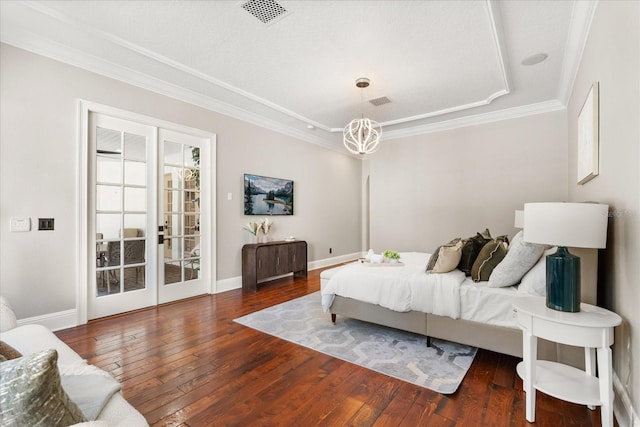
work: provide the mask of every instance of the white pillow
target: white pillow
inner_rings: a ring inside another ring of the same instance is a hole
[[[546,296],[546,256],[555,253],[558,247],[552,247],[544,252],[540,259],[532,269],[524,275],[518,288],[518,292],[538,296]]]
[[[545,245],[523,242],[523,232],[519,231],[514,237],[509,247],[505,257],[494,269],[489,278],[487,286],[493,288],[506,287],[514,285],[520,282],[522,278],[537,262],[545,249]]]
[[[0,296],[0,332],[4,332],[9,330],[15,328],[17,324],[15,315],[8,301],[4,296]]]

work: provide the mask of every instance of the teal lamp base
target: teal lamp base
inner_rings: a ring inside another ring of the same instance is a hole
[[[547,307],[556,310],[566,312],[580,312],[580,296],[581,292],[580,285],[580,258],[570,253],[566,247],[559,246],[557,252],[546,257],[546,292],[547,290],[546,303]]]

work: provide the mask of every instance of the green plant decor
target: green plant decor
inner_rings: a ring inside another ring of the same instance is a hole
[[[383,252],[383,256],[388,259],[393,260],[399,260],[400,258],[400,257],[399,253],[394,251],[388,250],[387,250]]]

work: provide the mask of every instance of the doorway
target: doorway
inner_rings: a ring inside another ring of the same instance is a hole
[[[117,114],[95,111],[88,108],[86,114],[86,237],[87,245],[86,320],[108,316],[212,292],[212,279],[215,275],[214,240],[212,201],[215,186],[212,169],[216,140],[214,135],[121,112]]]

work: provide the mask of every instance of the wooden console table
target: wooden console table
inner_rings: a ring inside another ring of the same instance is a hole
[[[293,272],[295,277],[307,277],[307,243],[304,241],[277,241],[268,243],[256,244],[247,244],[242,247],[242,289],[248,291],[256,291],[258,287],[258,281],[266,279],[271,277],[283,275]]]

